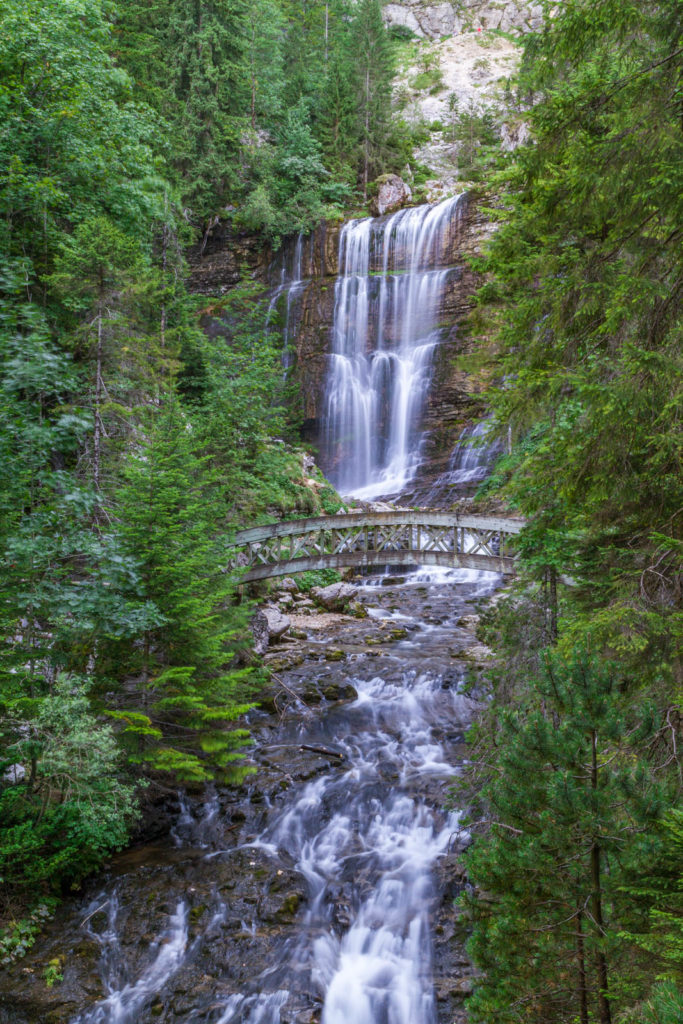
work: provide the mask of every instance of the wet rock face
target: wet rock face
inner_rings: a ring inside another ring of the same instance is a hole
[[[271,257],[270,249],[256,236],[248,235],[234,231],[228,221],[218,221],[203,239],[188,250],[187,256],[190,272],[188,286],[192,293],[215,296],[225,294],[243,280],[245,268],[252,275],[258,278],[265,274]]]
[[[239,266],[246,264],[255,278],[265,283],[273,310],[273,331],[287,338],[289,349],[289,371],[303,416],[303,440],[320,448],[321,444],[326,381],[335,308],[335,288],[338,277],[340,223],[322,223],[309,237],[290,239],[276,255],[258,248],[254,240],[237,238],[224,223],[212,228],[203,254],[199,245],[190,255],[192,289],[217,295],[230,289],[239,278]],[[443,327],[443,341],[435,353],[433,377],[424,417],[426,433],[424,471],[438,475],[447,463],[452,447],[464,426],[480,411],[477,395],[484,385],[480,377],[454,368],[453,357],[465,351],[456,326],[472,307],[479,279],[469,268],[466,257],[479,254],[490,230],[473,203],[468,203],[463,215],[453,222],[445,264],[455,268],[444,287],[438,316]],[[205,315],[202,326],[211,337],[230,336],[230,326],[221,316]],[[387,344],[393,344],[401,329],[401,324],[385,323]]]
[[[447,265],[454,267],[443,289],[439,311],[443,339],[435,353],[432,381],[425,409],[425,468],[437,475],[446,465],[454,443],[463,428],[479,411],[478,393],[483,389],[484,382],[479,375],[466,373],[454,366],[454,357],[467,350],[458,332],[458,323],[474,306],[474,296],[480,280],[467,264],[467,257],[480,254],[489,229],[473,203],[469,203],[461,219],[454,225],[448,243]],[[326,381],[334,316],[339,232],[336,224],[326,233],[323,259],[320,237],[311,244],[312,258],[306,255],[309,246],[304,245],[303,274],[324,267],[324,276],[305,279],[293,298],[287,301],[288,323],[287,332],[292,350],[291,376],[297,385],[304,414],[305,440],[321,448]],[[391,345],[399,335],[402,326],[386,320],[384,326],[386,344]],[[371,286],[379,287],[379,277],[369,279]],[[369,344],[376,340],[369,336]]]

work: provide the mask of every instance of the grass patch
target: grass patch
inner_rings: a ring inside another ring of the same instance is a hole
[[[444,88],[443,78],[443,74],[441,70],[437,68],[433,68],[420,73],[411,80],[410,84],[413,89],[420,91],[429,91],[430,93],[437,92]]]

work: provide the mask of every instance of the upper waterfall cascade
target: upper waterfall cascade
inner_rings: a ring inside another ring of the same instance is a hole
[[[449,264],[464,208],[463,195],[439,203],[406,209],[384,218],[352,220],[343,227],[339,242],[339,276],[336,283],[331,352],[323,415],[321,457],[323,468],[339,491],[362,499],[397,493],[412,479],[419,464],[422,439],[421,425],[431,377],[433,352],[440,340],[439,311],[446,283],[455,269]]]

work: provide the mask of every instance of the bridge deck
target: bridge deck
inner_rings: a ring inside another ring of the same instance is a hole
[[[463,516],[452,513],[424,511],[398,511],[374,513],[352,513],[281,522],[239,531],[233,542],[246,550],[234,563],[250,566],[242,578],[246,582],[307,571],[331,568],[384,566],[392,564],[461,567],[511,574],[515,571],[515,553],[509,549],[509,540],[523,528],[524,521],[487,516]]]

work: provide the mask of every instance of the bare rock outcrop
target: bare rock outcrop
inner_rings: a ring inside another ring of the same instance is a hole
[[[524,0],[477,0],[455,0],[430,3],[423,0],[394,0],[383,8],[383,16],[387,26],[410,30],[417,38],[439,39],[469,31],[494,30],[499,29],[504,32],[518,34],[541,29],[544,11],[540,4],[524,2]]]
[[[264,654],[270,643],[278,639],[288,631],[291,623],[289,617],[281,612],[277,607],[270,605],[265,605],[258,610],[252,619],[251,628],[254,639],[254,650],[259,654]]]
[[[377,179],[378,192],[371,205],[372,214],[381,216],[394,211],[400,208],[412,199],[412,192],[408,184],[396,174],[387,174]]]

